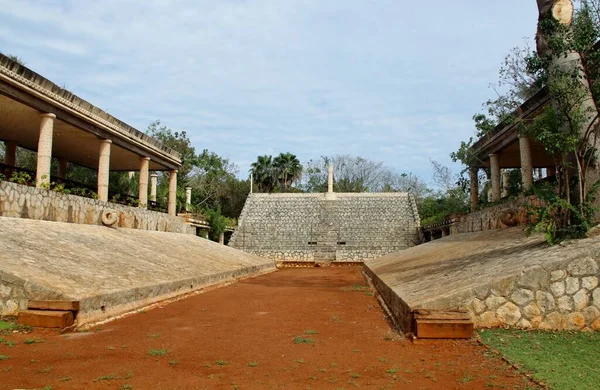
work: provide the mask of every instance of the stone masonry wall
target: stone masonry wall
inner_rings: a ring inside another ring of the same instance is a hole
[[[171,216],[167,214],[151,211],[141,208],[126,206],[68,194],[64,194],[28,186],[2,181],[0,185],[0,216],[18,218],[23,218],[83,224],[102,225],[101,216],[104,210],[114,210],[118,215],[117,227],[191,234],[195,234],[195,229],[185,223],[183,218]]]
[[[419,242],[419,222],[417,210],[412,197],[405,193],[337,193],[333,194],[251,194],[247,200],[239,220],[238,226],[229,244],[230,246],[277,261],[360,261],[380,256],[412,246]]]
[[[535,266],[525,271],[517,278],[507,278],[491,287],[475,290],[476,295],[467,306],[477,327],[513,326],[528,329],[532,328],[562,330],[600,330],[600,290],[599,286],[600,270],[600,252],[594,256],[588,256],[548,267]]]
[[[526,223],[528,217],[526,209],[529,204],[536,202],[537,198],[533,196],[519,197],[499,204],[474,211],[461,217],[459,221],[450,226],[450,234],[467,233],[505,228],[509,226],[502,223],[501,218],[507,211],[512,210],[517,212],[516,219],[518,225],[522,225]]]

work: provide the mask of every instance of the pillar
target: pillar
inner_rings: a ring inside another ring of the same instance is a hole
[[[219,242],[218,240],[219,244],[225,245],[224,244],[224,232],[223,232],[219,234],[219,240],[218,238]]]
[[[478,207],[479,195],[479,183],[478,174],[479,168],[475,167],[470,167],[470,189],[471,207],[471,211],[475,211]]]
[[[157,201],[157,182],[158,176],[155,172],[150,175],[150,201],[155,202]]]
[[[532,162],[530,141],[528,137],[523,136],[519,136],[520,157],[521,161],[522,179],[522,188],[524,192],[530,191],[533,186],[533,171]]]
[[[510,176],[510,172],[506,170],[502,170],[502,197],[507,197],[509,194],[509,186]]]
[[[67,163],[68,163],[66,159],[61,158],[59,159],[58,160],[58,166],[57,177],[64,180],[65,178],[66,180],[67,172]]]
[[[150,157],[140,157],[140,167],[139,180],[138,207],[143,208],[147,208],[148,200],[148,185],[149,171],[149,167]]]
[[[491,170],[492,192],[492,203],[500,200],[501,191],[500,186],[500,177],[499,156],[496,154],[489,154]]]
[[[176,208],[176,202],[177,180],[177,170],[170,170],[169,179],[168,202],[168,215],[176,216],[177,211]]]
[[[57,115],[50,113],[43,113],[39,115],[41,117],[37,156],[36,183],[36,187],[40,187],[44,184],[49,185],[50,181],[52,152],[53,132],[54,121]]]
[[[99,161],[98,168],[98,199],[106,202],[108,201],[109,174],[110,170],[110,153],[112,141],[107,139],[100,141]]]
[[[328,193],[333,193],[333,164],[329,164],[328,167]]]
[[[185,188],[186,198],[186,211],[190,211],[191,207],[191,193],[192,189],[191,187],[187,187]]]

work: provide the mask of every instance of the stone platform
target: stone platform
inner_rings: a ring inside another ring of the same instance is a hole
[[[560,329],[600,329],[600,289],[598,283],[600,276],[600,237],[574,241],[549,248],[541,235],[526,236],[520,227],[507,229],[454,235],[376,259],[365,262],[365,272],[372,280],[399,327],[406,332],[413,331],[413,309],[466,309],[476,327],[513,326],[525,328]]]
[[[13,314],[26,309],[28,299],[80,301],[80,310],[76,320],[77,327],[99,321],[161,301],[224,282],[275,270],[274,262],[191,235],[131,229],[116,229],[98,226],[0,217],[0,314]]]

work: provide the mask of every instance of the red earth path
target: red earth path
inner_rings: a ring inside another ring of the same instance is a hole
[[[532,388],[536,386],[474,341],[410,341],[393,334],[376,299],[368,288],[358,267],[342,268],[286,269],[230,285],[103,325],[94,330],[67,334],[38,329],[28,334],[14,333],[0,336],[0,389],[328,389],[376,388],[439,389]]]

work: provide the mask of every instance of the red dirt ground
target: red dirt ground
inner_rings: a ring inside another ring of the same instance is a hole
[[[245,389],[335,389],[345,388],[470,389],[489,387],[520,388],[536,386],[474,341],[408,341],[392,333],[377,301],[366,287],[359,268],[344,268],[286,269],[201,294],[152,310],[103,325],[95,330],[61,335],[54,331],[36,330],[29,334],[9,334],[2,337],[17,344],[11,347],[0,342],[0,354],[9,358],[0,362],[0,389],[210,389],[214,388]],[[294,343],[295,336],[310,339],[313,343]],[[167,353],[163,356],[150,356],[151,352]],[[26,344],[26,339],[36,339],[40,342]]]

